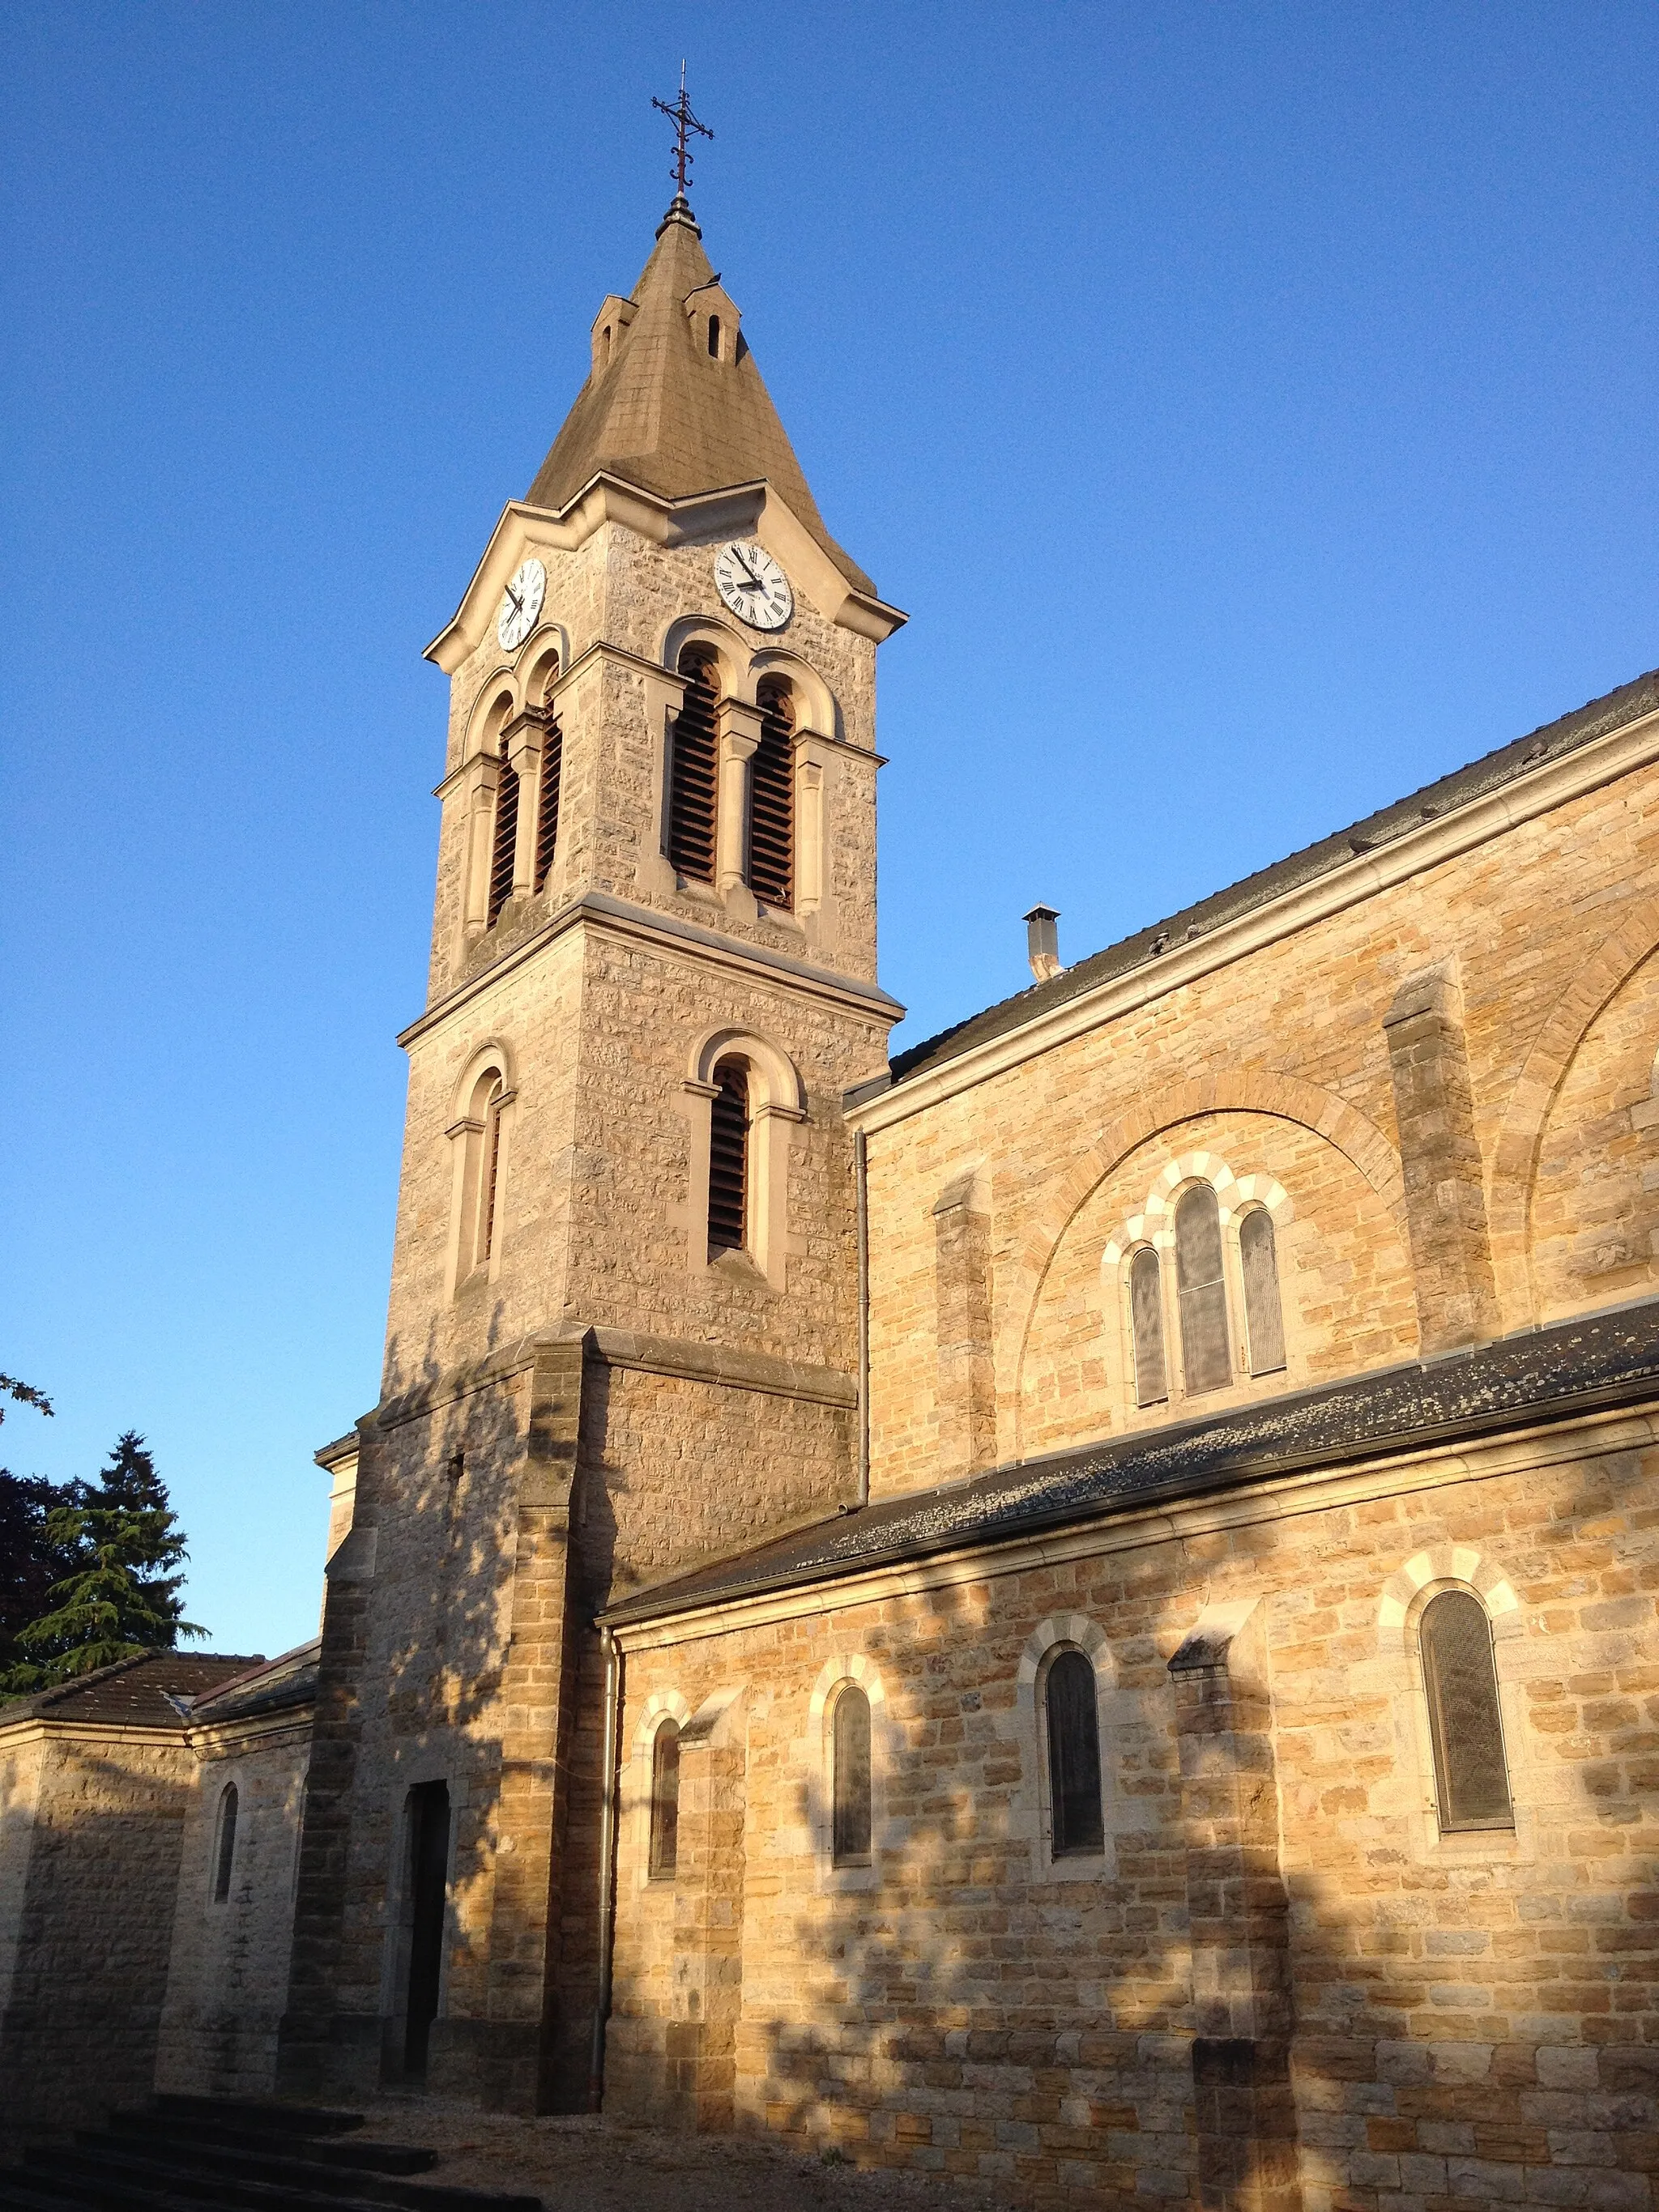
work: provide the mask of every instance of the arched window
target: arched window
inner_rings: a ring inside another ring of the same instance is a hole
[[[1176,1263],[1185,1389],[1190,1395],[1225,1387],[1231,1380],[1231,1361],[1218,1206],[1214,1190],[1206,1183],[1191,1185],[1177,1203],[1175,1214]]]
[[[1134,1254],[1130,1268],[1130,1304],[1137,1405],[1143,1407],[1167,1401],[1169,1392],[1164,1343],[1161,1267],[1158,1255],[1151,1247],[1143,1247]]]
[[[486,1069],[475,1082],[465,1116],[459,1127],[465,1145],[461,1177],[457,1286],[489,1265],[497,1238],[501,1188],[504,1112],[508,1101],[504,1079],[497,1069]]]
[[[556,854],[558,830],[562,768],[562,731],[557,717],[550,705],[544,721],[532,889],[538,894],[544,885]],[[550,686],[559,670],[556,658],[547,673]]]
[[[834,1707],[832,1723],[832,1863],[836,1866],[868,1864],[872,1851],[872,1721],[870,1702],[863,1689],[850,1683],[842,1689]]]
[[[719,358],[720,338],[720,322],[718,315],[709,315],[708,327],[708,350],[710,357]]]
[[[504,1087],[497,1077],[490,1092],[486,1107],[483,1138],[483,1170],[479,1212],[479,1224],[476,1265],[487,1266],[493,1250],[495,1231],[501,1135],[501,1115],[504,1098]]]
[[[1104,1849],[1098,1721],[1094,1668],[1085,1653],[1073,1648],[1060,1651],[1048,1667],[1044,1693],[1052,1848],[1054,1858],[1102,1852]]]
[[[224,1902],[229,1897],[234,1866],[238,1816],[239,1794],[235,1784],[225,1787],[220,1800],[217,1838],[215,1857],[212,1894],[215,1902]]]
[[[1468,1590],[1451,1589],[1432,1597],[1421,1616],[1419,1642],[1433,1748],[1440,1827],[1443,1832],[1514,1828],[1490,1620],[1481,1603]]]
[[[653,1742],[648,1867],[652,1877],[671,1878],[677,1869],[678,1821],[680,1765],[680,1728],[672,1717],[660,1723]]]
[[[493,927],[511,894],[514,884],[519,809],[519,777],[508,763],[508,738],[504,731],[500,740],[498,779],[486,926]]]
[[[795,726],[793,704],[787,684],[776,678],[762,684],[757,695],[761,713],[761,733],[750,765],[750,884],[757,899],[773,907],[788,911],[793,902],[794,790]]]
[[[1249,1371],[1254,1376],[1280,1371],[1287,1364],[1273,1219],[1265,1207],[1256,1206],[1246,1214],[1240,1226],[1239,1237]]]
[[[743,1250],[747,1247],[750,1116],[748,1066],[741,1059],[729,1058],[720,1061],[714,1071],[715,1091],[710,1113],[708,1225],[708,1255],[711,1259],[726,1250]]]
[[[718,701],[715,662],[707,654],[689,647],[680,656],[679,671],[688,679],[682,705],[674,722],[671,750],[668,836],[668,857],[677,870],[686,877],[712,884],[714,878],[717,769],[716,710]]]

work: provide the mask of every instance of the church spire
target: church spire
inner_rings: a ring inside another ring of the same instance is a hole
[[[740,328],[740,313],[712,267],[683,186],[691,161],[686,134],[714,135],[691,114],[683,87],[677,104],[653,103],[677,122],[676,195],[657,232],[655,246],[630,296],[611,295],[594,320],[592,371],[526,495],[528,505],[557,511],[570,502],[602,471],[664,499],[687,498],[764,479],[856,591],[874,595],[874,584],[830,534]]]

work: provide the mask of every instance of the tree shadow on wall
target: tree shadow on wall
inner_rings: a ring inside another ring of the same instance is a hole
[[[750,1903],[737,2060],[737,2119],[840,2147],[860,2163],[904,2164],[998,2180],[1015,2198],[1105,2205],[1196,2201],[1193,1974],[1175,1705],[1166,1662],[1208,1599],[1261,1589],[1268,1598],[1292,2000],[1296,2121],[1304,2203],[1358,2212],[1409,2198],[1507,2206],[1521,2200],[1641,2212],[1659,2166],[1659,1643],[1651,1592],[1659,1585],[1651,1474],[1635,1453],[1577,1467],[1531,1520],[1475,1482],[1396,1500],[1392,1516],[1332,1515],[1316,1553],[1294,1522],[1255,1528],[1194,1559],[1169,1545],[1066,1569],[1017,1614],[1004,1583],[933,1594],[907,1632],[877,1619],[861,1638],[843,1614],[836,1641],[860,1644],[885,1675],[890,1778],[877,1888],[811,1890],[798,1839],[823,1818],[807,1780],[792,1784],[795,1837],[760,1833],[751,1805],[743,1844],[746,1879],[771,1901]],[[1394,1565],[1439,1542],[1483,1550],[1507,1571],[1528,1626],[1505,1674],[1526,1731],[1510,1758],[1521,1826],[1516,1839],[1434,1838],[1413,1769],[1402,1766],[1401,1691],[1377,1659],[1377,1586]],[[1121,1691],[1141,1705],[1105,1753],[1133,1816],[1117,1829],[1115,1873],[1091,1885],[1033,1881],[1030,1812],[1036,1745],[1014,1728],[1018,1661],[1037,1617],[1079,1611],[1106,1629]]]

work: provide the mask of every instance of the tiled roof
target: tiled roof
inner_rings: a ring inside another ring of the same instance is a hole
[[[191,1716],[198,1724],[216,1725],[309,1705],[315,1698],[321,1640],[319,1636],[270,1661],[263,1662],[197,1697]]]
[[[1659,671],[1652,671],[1336,833],[1078,963],[1046,982],[1036,984],[895,1055],[890,1070],[895,1086],[1023,1026],[1192,938],[1200,937],[1452,810],[1489,793],[1547,761],[1559,758],[1659,708]],[[872,1085],[860,1087],[860,1097],[876,1094]]]
[[[0,1705],[0,1726],[33,1718],[118,1724],[180,1732],[187,1726],[186,1714],[173,1700],[186,1701],[203,1696],[262,1662],[260,1656],[166,1651],[128,1659],[18,1701]]]
[[[1147,1431],[869,1505],[638,1595],[603,1616],[617,1623],[655,1618],[708,1603],[852,1574],[970,1545],[995,1544],[1206,1491],[1474,1437],[1484,1433],[1577,1417],[1595,1409],[1659,1398],[1659,1300],[1524,1334],[1467,1352],[1252,1405],[1219,1417]]]
[[[601,471],[667,499],[682,498],[766,479],[856,590],[874,596],[875,585],[830,535],[746,342],[738,341],[735,359],[714,360],[702,346],[684,306],[689,295],[717,280],[690,216],[670,215],[632,295],[637,312],[626,325],[617,325],[609,363],[586,382],[526,496],[531,506],[556,510],[568,503]]]

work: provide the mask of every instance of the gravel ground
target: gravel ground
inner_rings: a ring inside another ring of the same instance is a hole
[[[1007,2199],[988,2184],[915,2172],[858,2169],[751,2136],[678,2135],[587,2117],[527,2119],[489,2114],[423,2098],[381,2100],[370,2107],[363,2132],[376,2140],[430,2146],[442,2153],[430,2181],[540,2196],[548,2212],[886,2212],[886,2208],[908,2208],[909,2212],[1006,2212]]]

